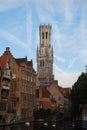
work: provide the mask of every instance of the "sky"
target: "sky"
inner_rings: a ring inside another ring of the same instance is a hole
[[[75,83],[82,72],[85,72],[85,65],[87,65],[87,0],[45,0],[47,1],[39,0],[0,0],[0,55],[2,55],[5,50],[6,47],[10,47],[10,50],[12,54],[15,58],[22,58],[26,56],[27,56],[28,60],[33,60],[33,66],[37,71],[36,57],[36,53],[37,45],[39,45],[39,26],[42,25],[50,25],[52,26],[52,30],[51,45],[53,46],[54,52],[53,75],[54,73],[55,80],[58,80],[58,84],[63,87],[71,87]]]

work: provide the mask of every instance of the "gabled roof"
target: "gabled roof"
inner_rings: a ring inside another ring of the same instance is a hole
[[[55,89],[57,91],[61,92],[60,93],[63,97],[67,97],[67,94],[69,94],[71,89],[69,87],[65,88],[64,88],[60,86],[54,82],[53,82],[49,88],[48,86],[48,90],[52,89],[50,90]]]
[[[40,86],[38,90],[38,91],[42,93],[42,97],[44,98],[48,97],[46,98],[50,97],[50,92],[46,89],[48,88],[45,88],[41,86]]]
[[[32,67],[33,63],[32,64],[32,60],[30,61],[27,60],[27,57],[23,58],[15,58],[16,61],[19,66],[21,63],[26,63],[27,65]]]
[[[53,85],[52,83],[50,87],[48,87],[49,92],[50,90],[52,90],[50,91],[55,90],[56,94],[58,92],[64,97],[66,95],[64,95],[62,87],[58,86],[59,85],[54,82]]]
[[[66,95],[62,87],[58,86],[59,90],[64,97],[66,96]]]
[[[26,57],[24,58],[15,58],[16,61],[19,66],[22,62],[23,63],[27,62],[27,58]]]
[[[42,97],[49,97],[50,96],[50,92],[45,88],[42,88]]]
[[[31,61],[27,61],[27,65],[32,67],[33,65],[32,59]]]
[[[64,97],[67,97],[67,94],[71,94],[70,93],[71,88],[65,88],[59,87],[60,90]]]
[[[70,93],[71,89],[72,88],[66,87],[68,88],[62,88],[67,92],[65,93]]]
[[[5,69],[8,57],[5,55],[1,56],[0,57],[0,66],[3,71]]]

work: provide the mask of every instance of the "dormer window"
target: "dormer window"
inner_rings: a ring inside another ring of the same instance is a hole
[[[7,69],[9,69],[9,61],[7,61],[6,68]]]
[[[10,76],[10,72],[9,61],[7,61],[6,65],[5,74]]]

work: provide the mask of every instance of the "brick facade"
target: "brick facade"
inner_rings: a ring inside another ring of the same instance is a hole
[[[32,61],[28,61],[26,57],[24,58],[20,58],[18,59],[14,58],[10,51],[9,47],[8,46],[2,56],[7,56],[9,60],[10,72],[10,79],[11,77],[10,83],[10,87],[8,101],[8,109],[7,114],[9,115],[8,118],[8,122],[9,122],[13,119],[15,118],[17,120],[33,120],[33,111],[35,104],[35,96],[36,80],[36,73],[34,69],[33,70],[33,65]]]

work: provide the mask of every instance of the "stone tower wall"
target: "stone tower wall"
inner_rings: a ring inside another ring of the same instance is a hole
[[[53,78],[53,50],[51,46],[51,26],[48,25],[46,26],[47,25],[43,25],[39,27],[39,31],[40,41],[39,47],[37,49],[37,85],[39,86],[48,85],[52,82]]]

